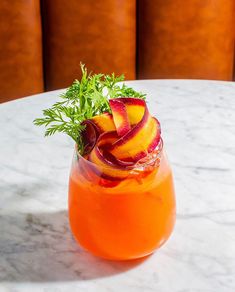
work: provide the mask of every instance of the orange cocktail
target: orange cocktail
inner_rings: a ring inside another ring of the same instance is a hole
[[[175,220],[175,200],[172,174],[161,140],[154,155],[151,155],[141,163],[134,168],[128,170],[129,174],[126,178],[119,180],[102,178],[102,174],[106,172],[101,166],[98,173],[92,171],[94,165],[75,152],[74,158],[71,171],[69,187],[69,218],[72,231],[77,241],[86,249],[95,255],[108,259],[123,260],[138,258],[148,255],[163,244],[171,234]]]
[[[75,81],[52,107],[43,111],[43,118],[34,119],[35,125],[44,125],[47,129],[44,135],[48,136],[58,132],[67,133],[75,142],[76,148],[70,175],[69,190],[69,219],[72,232],[79,243],[86,249],[95,255],[108,259],[125,260],[143,257],[151,253],[165,242],[172,232],[175,219],[175,200],[172,173],[164,151],[159,120],[152,116],[145,101],[146,95],[124,84],[118,84],[123,80],[123,76],[96,74],[88,73],[86,67],[81,63],[82,79]]]

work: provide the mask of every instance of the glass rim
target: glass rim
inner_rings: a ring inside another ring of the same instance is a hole
[[[113,165],[115,169],[130,170],[139,170],[143,169],[143,171],[146,167],[150,166],[161,158],[162,153],[164,144],[163,141],[162,137],[161,137],[158,144],[157,145],[153,151],[151,152],[146,156],[138,161],[133,165],[131,166],[123,166]],[[93,162],[88,160],[79,153],[78,148],[76,143],[75,145],[75,153],[78,160],[82,160],[83,161],[87,164],[92,166],[92,167],[96,166],[95,167],[102,169],[110,168],[111,165],[104,166],[98,165]]]

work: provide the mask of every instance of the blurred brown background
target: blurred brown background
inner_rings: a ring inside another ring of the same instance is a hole
[[[86,64],[89,70],[97,72],[125,74],[126,79],[141,79],[168,78],[232,80],[234,68],[234,54],[235,0],[115,0],[40,0],[0,0],[0,102],[36,93],[69,86],[75,78],[80,78],[80,61]]]

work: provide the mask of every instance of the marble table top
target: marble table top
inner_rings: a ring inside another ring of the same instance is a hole
[[[146,259],[132,262],[110,262],[94,257],[81,249],[75,242],[69,230],[67,214],[67,185],[73,150],[73,142],[63,134],[46,139],[42,136],[45,129],[33,126],[32,122],[35,117],[41,116],[41,111],[55,102],[60,91],[49,92],[17,100],[0,105],[0,275],[0,291],[24,292],[31,291],[56,292],[69,291],[101,291],[108,292],[119,291],[196,292],[235,292],[235,84],[227,82],[170,80],[131,81],[129,85],[148,94],[150,112],[156,115],[161,122],[165,144],[174,174],[177,202],[177,223],[173,234],[166,244],[154,254]]]

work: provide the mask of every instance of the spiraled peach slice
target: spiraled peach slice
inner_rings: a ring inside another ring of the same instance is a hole
[[[109,100],[112,113],[112,115],[107,113],[99,116],[96,116],[83,123],[87,126],[85,132],[86,132],[84,141],[87,142],[87,146],[86,150],[89,150],[88,160],[92,162],[94,166],[93,170],[97,175],[109,180],[120,180],[125,178],[130,175],[130,169],[141,159],[145,157],[156,148],[161,138],[161,134],[160,125],[157,119],[151,116],[146,105],[145,101],[137,98],[127,98],[123,97]]]
[[[119,180],[125,178],[129,175],[130,171],[127,168],[125,164],[125,166],[119,165],[116,163],[115,157],[109,155],[109,154],[106,150],[107,146],[109,146],[111,142],[112,143],[117,140],[117,133],[115,132],[108,132],[101,135],[100,136],[95,147],[94,148],[91,152],[89,156],[89,160],[96,165],[97,171],[97,172],[102,173],[102,177],[105,178]]]
[[[118,136],[122,136],[126,134],[131,128],[129,121],[127,112],[125,104],[119,99],[111,99],[109,102],[112,112],[113,116],[113,120],[115,125]]]
[[[108,113],[106,113],[99,115],[95,116],[88,120],[95,124],[100,134],[101,133],[112,131],[115,131],[116,129],[113,119],[112,115]]]
[[[140,122],[135,125],[132,129],[119,139],[113,143],[109,150],[111,154],[115,156],[117,159],[125,161],[131,161],[136,162],[140,159],[144,157],[149,153],[156,147],[160,140],[160,125],[158,121],[150,115],[146,106],[145,107],[145,111],[143,116]]]
[[[101,134],[105,132],[114,131],[116,130],[113,120],[112,115],[108,113],[103,113],[105,114],[95,116],[92,118],[84,121],[83,123],[86,127],[82,134],[84,145],[84,153],[86,154],[90,152],[93,148],[94,147],[99,136]]]
[[[123,103],[125,106],[128,118],[130,125],[134,125],[140,122],[140,121],[143,117],[145,111],[146,105],[145,101],[141,99],[137,98],[127,98],[123,97],[121,98],[117,98],[114,100],[118,100],[118,101]],[[112,101],[111,99],[110,102]]]

